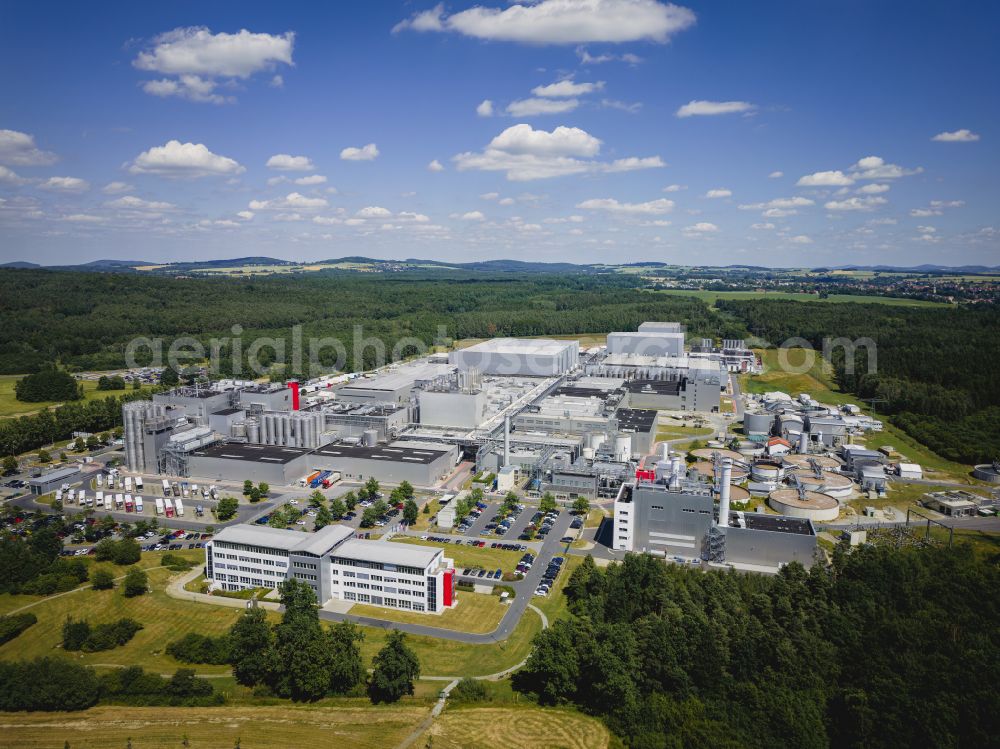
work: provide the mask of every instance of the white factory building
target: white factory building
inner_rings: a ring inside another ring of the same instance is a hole
[[[275,588],[283,581],[294,578],[307,583],[314,591],[321,606],[331,600],[342,600],[427,613],[439,613],[455,605],[455,578],[453,561],[443,555],[443,549],[397,543],[357,539],[350,527],[332,524],[312,534],[247,524],[225,527],[206,546],[206,576],[211,589],[235,591],[257,588]]]
[[[685,335],[683,327],[679,323],[667,322],[645,322],[640,325],[637,332],[618,332],[610,333],[607,338],[607,350],[609,354],[629,354],[647,356],[680,356],[684,354]]]
[[[449,363],[464,370],[476,369],[485,374],[523,376],[548,377],[564,374],[577,365],[579,354],[579,342],[548,339],[526,339],[498,338],[484,341],[464,349],[460,349],[449,353]]]

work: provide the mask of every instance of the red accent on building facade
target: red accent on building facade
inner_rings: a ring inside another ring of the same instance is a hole
[[[444,607],[449,607],[453,605],[453,593],[455,581],[454,578],[454,570],[450,569],[444,572],[443,579],[443,592],[442,601]]]
[[[299,383],[295,380],[290,380],[288,384],[292,392],[292,411],[298,411],[300,407],[299,388]]]

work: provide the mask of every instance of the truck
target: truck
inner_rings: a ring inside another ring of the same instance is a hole
[[[183,503],[181,499],[177,499],[174,503],[175,505],[175,509],[177,517],[184,517],[184,507]]]
[[[76,493],[74,489],[70,489],[66,491],[66,502],[72,503],[75,501]]]
[[[132,495],[127,493],[124,497],[125,511],[130,513],[134,511],[134,505]]]
[[[55,493],[55,500],[58,501],[63,502],[64,493],[62,489],[57,489]],[[66,503],[69,502],[68,498],[67,496]]]
[[[157,515],[163,515],[164,511],[164,499],[159,497],[155,498],[155,510]]]
[[[97,491],[95,495],[96,501],[97,506],[104,506],[104,501],[105,495],[103,491]]]
[[[186,498],[190,496],[190,488],[188,482],[182,482],[181,486],[182,492],[182,496]]]
[[[311,485],[311,482],[322,472],[318,471],[315,471],[300,479],[299,484],[303,487]]]
[[[124,509],[124,496],[119,493],[115,495],[115,504],[116,508],[120,511]]]
[[[341,473],[338,471],[331,471],[327,477],[322,481],[322,488],[328,488],[341,480]]]
[[[102,487],[104,482],[103,478],[103,474],[99,473],[98,473],[95,478],[95,483],[98,488]]]
[[[141,476],[137,476],[135,479],[135,488],[137,492],[141,492],[143,490],[144,486],[143,480]]]
[[[132,490],[133,482],[132,477],[126,476],[124,479],[125,486],[124,487],[126,491],[130,493]]]
[[[180,488],[177,482],[173,482],[171,486],[173,496],[180,496]]]
[[[137,513],[143,513],[143,498],[140,496],[135,496],[135,509]]]
[[[323,471],[318,475],[310,482],[309,487],[315,489],[319,487],[329,476],[333,471]]]
[[[98,493],[97,502],[98,506],[99,505],[103,504],[104,509],[109,512],[114,509],[114,503],[111,495],[102,496],[103,493]]]
[[[167,479],[162,479],[162,485],[163,495],[168,496],[171,492],[170,483]]]
[[[168,519],[174,517],[174,506],[173,501],[169,498],[164,499],[164,507],[165,515]]]

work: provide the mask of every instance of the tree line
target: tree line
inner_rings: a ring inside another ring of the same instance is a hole
[[[994,687],[1000,663],[1000,603],[995,594],[1000,578],[996,560],[979,560],[968,546],[928,549],[861,548],[849,554],[839,546],[830,569],[789,564],[774,576],[695,571],[644,555],[632,555],[602,570],[589,557],[572,574],[565,589],[571,614],[537,636],[527,665],[514,676],[514,687],[548,705],[570,703],[605,720],[628,747],[821,747],[992,746],[1000,728],[1000,701]]]

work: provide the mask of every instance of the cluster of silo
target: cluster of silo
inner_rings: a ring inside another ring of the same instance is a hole
[[[123,417],[123,438],[126,466],[131,471],[144,471],[145,463],[143,429],[146,419],[161,415],[165,412],[164,406],[147,401],[133,401],[123,405],[122,411]]]
[[[289,447],[312,448],[319,447],[320,437],[325,428],[325,419],[323,413],[318,411],[295,411],[291,412],[265,412],[257,419],[247,425],[247,441],[263,444]]]

